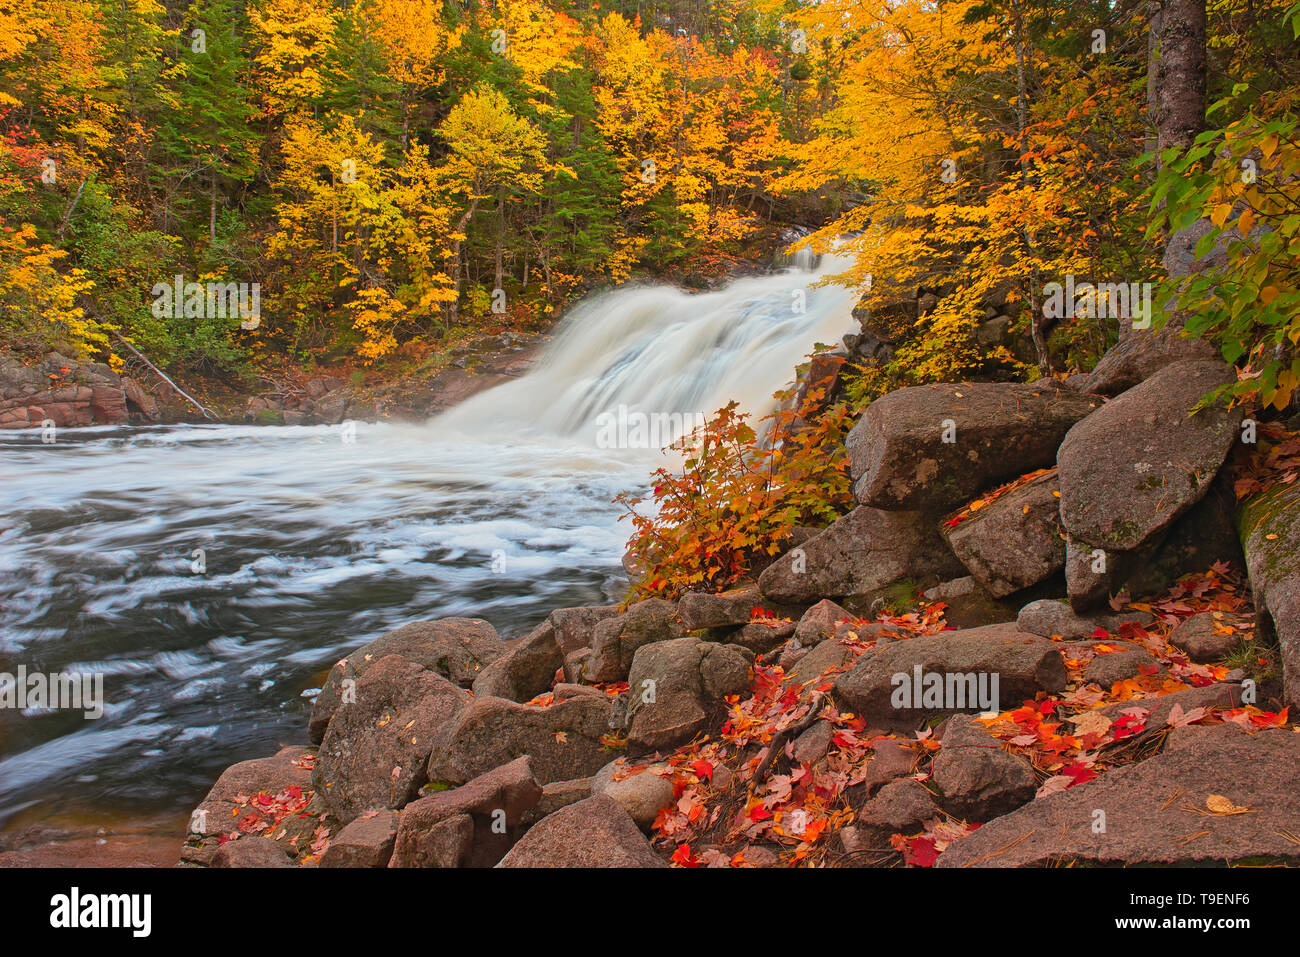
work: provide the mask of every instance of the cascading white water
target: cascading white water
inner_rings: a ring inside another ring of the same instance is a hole
[[[455,430],[468,438],[506,429],[596,444],[600,415],[622,408],[649,415],[710,416],[733,398],[744,409],[760,414],[773,408],[772,392],[790,379],[794,367],[816,342],[835,343],[847,330],[853,295],[840,287],[813,288],[811,284],[820,273],[798,268],[774,276],[739,280],[716,292],[696,295],[661,286],[626,289],[592,298],[576,307],[562,325],[537,369],[522,379],[473,398],[434,421],[431,427]],[[841,263],[828,263],[825,271],[844,268]],[[801,258],[811,265],[811,253]]]
[[[338,427],[189,426],[65,431],[49,446],[35,433],[0,433],[0,671],[93,672],[105,675],[106,714],[96,722],[66,713],[0,711],[0,823],[26,807],[38,815],[84,807],[163,812],[188,809],[231,762],[274,752],[278,743],[303,739],[310,690],[324,668],[358,645],[408,621],[455,615],[485,617],[505,637],[520,635],[556,607],[612,601],[622,592],[621,553],[630,530],[611,501],[619,492],[643,488],[652,469],[666,462],[657,448],[623,448],[598,441],[597,420],[621,407],[649,414],[711,413],[732,399],[761,414],[816,342],[834,343],[850,326],[851,293],[810,284],[839,265],[826,262],[819,271],[797,268],[694,296],[666,287],[632,287],[593,297],[572,310],[534,371],[423,424],[359,424],[352,444]]]

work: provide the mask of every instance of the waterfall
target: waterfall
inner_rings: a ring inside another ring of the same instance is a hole
[[[667,286],[636,286],[594,296],[576,306],[559,327],[536,367],[527,376],[472,398],[430,422],[430,429],[458,433],[470,440],[507,431],[534,436],[557,436],[580,444],[596,444],[602,417],[618,415],[619,410],[692,422],[711,415],[733,398],[746,410],[762,415],[773,408],[772,392],[791,381],[793,369],[817,342],[835,344],[850,328],[854,293],[840,287],[812,287],[817,278],[845,267],[827,256],[815,271],[811,254],[800,259],[805,264],[765,277],[739,279],[719,291],[690,294]]]

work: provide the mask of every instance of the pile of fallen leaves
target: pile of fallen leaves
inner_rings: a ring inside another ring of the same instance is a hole
[[[729,696],[729,714],[716,739],[702,737],[654,764],[630,767],[626,773],[657,773],[674,781],[674,803],[661,811],[653,826],[655,841],[662,846],[675,846],[671,859],[678,866],[755,866],[817,864],[827,861],[830,835],[852,822],[854,812],[846,792],[864,782],[878,741],[904,738],[920,752],[922,745],[904,736],[878,733],[867,736],[864,719],[838,710],[829,697],[834,675],[850,669],[851,663],[800,682],[789,679],[781,667],[756,666],[754,686],[749,697]],[[937,603],[915,612],[875,619],[896,641],[944,630],[943,604]],[[813,763],[794,761],[793,745],[799,734],[821,722],[829,725],[830,745],[825,757]],[[862,639],[852,628],[860,619],[846,619],[849,627],[839,642],[858,655],[874,648],[876,639]],[[777,756],[785,756],[789,769],[775,774]]]
[[[1242,443],[1234,456],[1231,469],[1235,475],[1234,490],[1238,501],[1267,490],[1276,485],[1292,485],[1300,474],[1300,433],[1289,431],[1279,422],[1267,422],[1257,426],[1257,440],[1253,445]]]
[[[716,738],[704,736],[660,760],[630,766],[621,774],[656,773],[674,782],[674,803],[661,811],[653,826],[654,843],[672,851],[671,862],[682,867],[813,866],[835,864],[839,856],[830,840],[840,828],[851,825],[864,794],[849,791],[865,782],[879,742],[888,739],[917,752],[912,777],[928,781],[928,758],[941,747],[928,729],[909,735],[873,733],[858,716],[838,710],[831,698],[833,676],[851,668],[853,661],[804,681],[792,681],[781,668],[757,666],[751,694],[728,698],[729,716]],[[1060,642],[1071,679],[1064,694],[1039,697],[983,720],[1004,748],[1029,760],[1041,781],[1040,796],[1083,784],[1112,768],[1144,758],[1160,748],[1168,728],[1232,721],[1251,731],[1287,725],[1288,711],[1268,712],[1251,705],[1230,709],[1174,706],[1154,734],[1146,727],[1157,697],[1228,680],[1228,668],[1194,663],[1167,640],[1172,629],[1191,615],[1211,611],[1221,627],[1251,637],[1250,604],[1228,566],[1217,565],[1203,575],[1188,576],[1160,597],[1120,607],[1149,612],[1157,621],[1145,626],[1128,621],[1113,633],[1098,629],[1090,642]],[[930,867],[945,848],[979,827],[944,814],[925,823],[919,834],[895,834],[890,842],[895,854],[880,863]],[[1108,688],[1082,681],[1082,672],[1092,657],[1139,648],[1148,652],[1156,662]],[[945,630],[941,603],[911,614],[878,618],[897,641]],[[794,760],[794,739],[821,721],[830,726],[826,756],[809,763]],[[858,655],[873,649],[876,642],[859,638],[852,619],[835,639]]]

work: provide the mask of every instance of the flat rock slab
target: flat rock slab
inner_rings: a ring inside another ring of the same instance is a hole
[[[1053,381],[1033,383],[971,383],[927,385],[898,390],[872,402],[846,440],[856,497],[861,504],[890,509],[949,510],[973,498],[980,491],[1055,461],[1058,446],[1070,428],[1102,404],[1103,399],[1064,388]]]
[[[613,798],[599,794],[560,809],[534,825],[496,866],[504,868],[562,868],[585,867],[608,868],[660,868],[669,866],[656,855],[630,815]]]
[[[1191,416],[1192,409],[1208,393],[1236,377],[1225,363],[1192,361],[1168,365],[1146,381],[1118,397],[1070,429],[1058,453],[1062,522],[1070,536],[1097,548],[1118,551],[1133,550],[1167,528],[1204,496],[1237,437],[1242,411],[1211,407]]]
[[[1288,729],[1270,729],[1252,735],[1232,725],[1173,729],[1161,754],[1135,765],[1111,770],[1093,781],[1036,800],[1014,812],[994,820],[947,849],[938,859],[938,867],[1007,867],[1042,866],[1075,862],[1094,864],[1176,864],[1223,863],[1261,858],[1300,862],[1300,847],[1283,832],[1300,833],[1300,736]],[[1218,795],[1252,812],[1222,816],[1205,813],[1209,796]],[[1105,833],[1094,833],[1097,810],[1105,812]]]
[[[317,743],[323,740],[326,726],[339,704],[346,687],[345,682],[358,680],[372,664],[387,655],[396,654],[437,673],[459,687],[469,688],[485,667],[506,653],[507,647],[490,624],[480,619],[447,618],[411,623],[389,632],[358,649],[334,665],[314,703],[309,723],[309,738]]]
[[[1059,481],[1053,471],[1000,496],[987,506],[964,517],[954,526],[943,526],[942,531],[955,555],[990,595],[999,598],[1036,584],[1063,568],[1066,557],[1065,541],[1059,527]]]
[[[857,508],[805,542],[787,552],[760,575],[759,586],[764,596],[776,602],[809,603],[825,598],[868,597],[903,579],[947,579],[963,573],[963,568],[944,543],[930,514],[912,511],[888,511],[863,506]]]
[[[546,707],[529,706],[499,698],[474,699],[454,720],[444,725],[429,756],[428,781],[459,785],[526,754],[532,758],[532,771],[539,784],[591,776],[613,757],[600,739],[608,733],[612,703],[604,696],[579,695]]]
[[[1061,652],[1051,640],[1019,631],[1013,622],[960,631],[947,632],[894,642],[862,656],[851,670],[836,679],[835,689],[846,709],[863,716],[869,726],[897,730],[914,730],[932,716],[986,710],[978,697],[979,691],[992,692],[996,678],[997,701],[987,710],[1003,710],[1035,696],[1039,692],[1056,693],[1066,689],[1067,673]],[[943,692],[937,704],[925,694],[934,681],[930,676],[942,677]]]

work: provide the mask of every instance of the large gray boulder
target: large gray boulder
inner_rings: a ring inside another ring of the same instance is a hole
[[[941,539],[932,516],[921,512],[887,511],[862,505],[815,536],[787,552],[760,575],[759,586],[764,596],[776,602],[809,603],[825,598],[858,598],[864,601],[901,580],[946,579],[962,573],[962,567]]]
[[[459,687],[469,688],[484,669],[507,651],[507,647],[489,623],[480,619],[447,618],[411,623],[391,631],[359,648],[335,664],[314,703],[309,723],[309,738],[317,743],[323,740],[325,729],[345,692],[375,662],[388,655],[397,655],[438,674]]]
[[[499,697],[522,702],[530,700],[550,689],[556,672],[564,666],[564,657],[557,640],[555,627],[547,620],[527,635],[510,644],[505,653],[490,664],[478,675],[473,684],[473,693],[479,697]]]
[[[846,440],[857,501],[864,505],[901,510],[946,510],[970,500],[980,491],[1037,468],[1051,465],[1066,431],[1102,404],[1099,397],[1081,394],[1050,380],[1034,383],[971,383],[926,385],[898,390],[872,402]]]
[[[1052,694],[1064,690],[1068,678],[1062,654],[1051,640],[1019,631],[1014,622],[914,638],[889,644],[861,657],[852,669],[835,680],[835,690],[846,709],[865,717],[868,726],[900,731],[915,730],[933,716],[985,709],[985,702],[978,700],[980,692],[991,694],[996,679],[997,699],[987,710],[1000,710],[1034,697],[1040,690]],[[931,676],[940,676],[943,692],[937,703],[924,692],[938,680]]]
[[[437,732],[458,714],[470,697],[440,675],[398,655],[387,655],[368,667],[356,684],[356,700],[341,704],[329,724],[317,758],[313,779],[331,812],[346,824],[366,810],[382,808],[400,809],[413,799],[425,781],[425,766]]]
[[[1205,495],[1238,435],[1242,412],[1215,407],[1190,415],[1201,398],[1219,386],[1236,380],[1232,370],[1222,362],[1181,362],[1168,366],[1092,414],[1070,430],[1058,451],[1062,522],[1071,537],[1106,551],[1129,551],[1166,529]]]
[[[1059,526],[1059,484],[1054,471],[1000,496],[987,506],[965,516],[954,526],[942,526],[943,533],[956,556],[990,595],[999,598],[1038,583],[1059,571],[1065,565],[1066,547]]]
[[[1083,864],[1219,864],[1263,859],[1300,863],[1300,846],[1291,837],[1300,818],[1300,737],[1287,729],[1270,729],[1252,735],[1231,724],[1173,729],[1163,752],[1139,763],[1108,770],[1097,779],[1038,799],[987,824],[951,846],[938,858],[939,867],[989,866],[1014,867]],[[1250,813],[1215,814],[1206,803],[1215,795]]]

